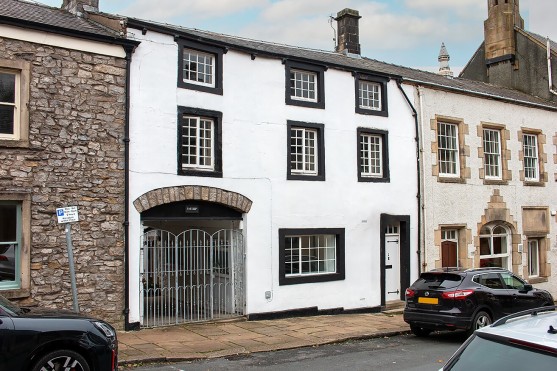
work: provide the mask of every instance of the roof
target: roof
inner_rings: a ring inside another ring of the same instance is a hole
[[[129,43],[129,40],[121,36],[117,32],[85,18],[77,16],[63,9],[47,6],[33,2],[21,0],[0,0],[0,24],[9,24],[15,26],[41,30],[90,39],[96,39],[100,41],[110,41],[118,43]]]
[[[477,81],[460,78],[450,78],[434,73],[401,66],[379,61],[374,59],[321,50],[293,46],[245,38],[178,26],[133,18],[127,18],[128,27],[154,31],[224,47],[239,50],[256,55],[264,55],[277,58],[290,58],[324,66],[354,72],[381,75],[400,80],[407,83],[432,87],[441,90],[447,90],[499,100],[553,110],[557,110],[557,104],[522,92]]]
[[[529,31],[521,30],[522,31],[527,35],[536,40],[544,45],[546,45],[548,38],[535,33]],[[557,53],[557,44],[554,40],[549,40],[551,49],[554,53]]]

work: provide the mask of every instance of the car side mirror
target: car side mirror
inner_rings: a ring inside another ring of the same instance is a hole
[[[528,292],[533,290],[533,286],[530,284],[525,284],[522,290],[520,291],[524,292]]]

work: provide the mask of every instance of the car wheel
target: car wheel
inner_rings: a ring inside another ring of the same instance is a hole
[[[418,326],[412,325],[411,324],[410,328],[413,334],[419,337],[424,337],[429,335],[432,331],[433,330],[423,328]]]
[[[474,318],[471,328],[468,331],[468,335],[470,335],[474,333],[474,331],[483,327],[488,326],[492,323],[492,320],[490,316],[487,312],[483,311],[479,311]]]
[[[74,351],[68,350],[59,350],[47,354],[40,358],[34,366],[32,370],[35,371],[56,371],[54,370],[90,371],[90,367],[84,357]]]

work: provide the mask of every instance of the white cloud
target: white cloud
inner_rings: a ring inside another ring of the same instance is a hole
[[[123,14],[129,15],[140,18],[151,20],[165,21],[182,17],[201,19],[205,19],[215,17],[229,16],[248,9],[265,7],[269,5],[269,0],[183,0],[179,1],[173,0],[136,0],[130,5],[122,10]]]

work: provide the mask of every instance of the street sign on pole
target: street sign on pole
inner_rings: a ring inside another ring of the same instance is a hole
[[[65,228],[67,244],[67,248],[69,264],[71,282],[73,301],[73,307],[75,312],[78,313],[79,311],[79,307],[77,295],[76,281],[75,274],[73,253],[72,246],[71,231],[71,227],[70,223],[79,221],[77,205],[69,207],[57,208],[56,212],[59,224],[65,224]]]

